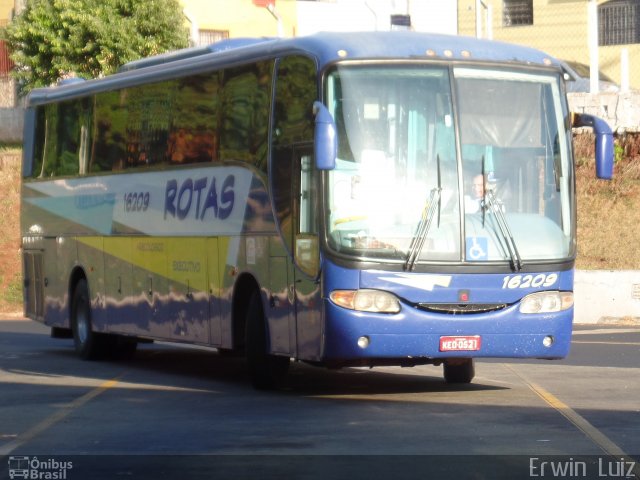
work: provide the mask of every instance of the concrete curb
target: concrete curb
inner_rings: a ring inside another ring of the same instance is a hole
[[[574,295],[575,307],[574,324],[635,325],[640,326],[640,271],[634,270],[613,271],[609,270],[576,270],[575,275]]]
[[[7,321],[26,320],[30,320],[26,318],[25,318],[22,312],[21,311],[19,312],[0,312],[0,321],[4,321],[3,320]]]

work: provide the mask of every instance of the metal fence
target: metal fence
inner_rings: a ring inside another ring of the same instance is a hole
[[[599,45],[603,46],[616,45],[635,44],[640,43],[640,3],[628,1],[624,1],[608,2],[598,7],[598,21]]]
[[[5,41],[0,40],[0,78],[7,78],[14,66],[13,62],[10,58],[8,49]]]

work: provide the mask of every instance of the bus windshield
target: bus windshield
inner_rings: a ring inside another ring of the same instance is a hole
[[[509,263],[517,270],[528,262],[563,260],[574,256],[575,220],[572,191],[573,184],[566,109],[561,100],[559,75],[545,70],[488,69],[484,67],[453,67],[418,64],[363,65],[340,65],[328,75],[326,89],[328,106],[335,119],[338,135],[338,156],[335,169],[329,173],[327,235],[329,247],[340,254],[359,258],[403,262],[407,270],[428,262],[486,262]]]

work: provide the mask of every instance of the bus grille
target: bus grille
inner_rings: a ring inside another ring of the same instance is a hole
[[[464,303],[460,304],[454,303],[449,304],[445,303],[421,303],[416,306],[422,310],[439,313],[449,314],[453,315],[481,313],[499,310],[506,308],[509,304],[501,303]]]

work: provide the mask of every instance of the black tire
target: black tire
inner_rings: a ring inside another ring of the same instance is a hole
[[[108,350],[108,336],[99,334],[93,331],[91,316],[91,308],[87,283],[85,279],[82,279],[77,282],[72,298],[71,309],[71,323],[73,334],[75,348],[78,355],[85,360],[96,360],[104,357]]]
[[[446,360],[443,365],[445,382],[452,384],[467,384],[471,382],[475,375],[475,370],[474,359],[470,358],[466,358],[462,359],[456,359]]]
[[[269,347],[268,332],[261,302],[258,293],[254,292],[251,297],[247,311],[245,335],[245,341],[246,355],[251,382],[255,389],[267,390],[276,388],[282,384],[286,376],[290,362],[288,357],[272,355],[267,353]]]

